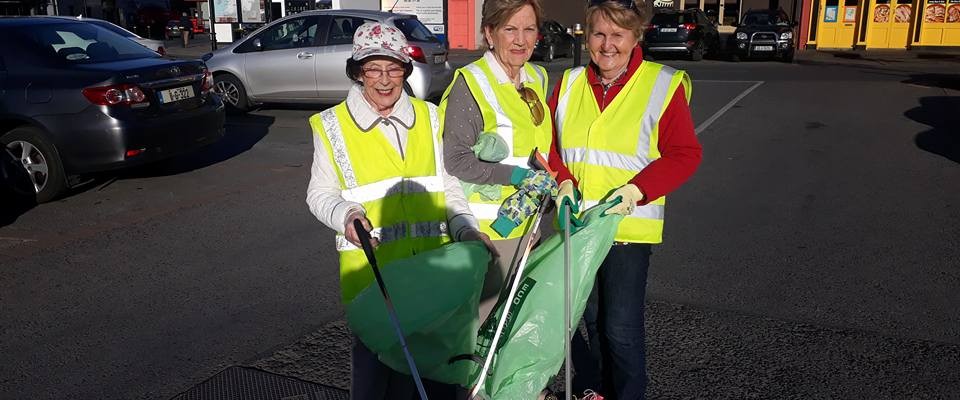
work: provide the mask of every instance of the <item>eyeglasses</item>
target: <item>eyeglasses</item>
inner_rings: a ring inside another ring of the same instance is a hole
[[[536,92],[532,89],[528,87],[523,87],[517,90],[521,97],[527,105],[531,113],[532,119],[535,125],[539,126],[543,122],[545,115],[545,110]]]
[[[390,69],[383,70],[383,69],[372,68],[366,69],[362,69],[364,76],[371,79],[378,79],[382,77],[385,72],[389,78],[396,78],[403,77],[405,73],[405,70],[400,68]]]

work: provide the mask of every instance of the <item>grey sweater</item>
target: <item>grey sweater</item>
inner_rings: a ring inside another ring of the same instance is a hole
[[[503,164],[483,161],[477,158],[472,148],[477,142],[478,137],[483,131],[484,121],[478,104],[462,76],[458,76],[447,98],[447,105],[444,118],[443,139],[443,147],[445,167],[449,174],[463,181],[478,184],[491,184],[510,185],[510,179],[514,166]]]

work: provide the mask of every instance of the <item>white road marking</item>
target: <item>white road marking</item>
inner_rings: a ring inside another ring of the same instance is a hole
[[[705,130],[738,102],[758,87],[764,83],[764,81],[736,81],[714,80],[696,80],[693,82],[722,83],[754,83],[753,85],[741,93],[705,121],[695,128],[695,134],[698,135]]]

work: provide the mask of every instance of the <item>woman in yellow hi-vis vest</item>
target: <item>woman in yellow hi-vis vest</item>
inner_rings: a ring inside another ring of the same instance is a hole
[[[448,173],[460,179],[469,192],[468,201],[482,231],[489,234],[503,257],[495,261],[486,277],[480,312],[481,318],[488,314],[496,299],[521,236],[527,231],[533,218],[510,218],[502,213],[501,205],[510,196],[521,199],[523,209],[529,212],[536,209],[535,199],[542,195],[554,196],[557,183],[546,173],[529,169],[527,160],[535,148],[546,157],[550,144],[553,125],[546,112],[547,75],[544,68],[528,62],[536,44],[541,16],[540,0],[486,0],[483,5],[481,25],[484,39],[489,49],[480,59],[456,71],[453,81],[444,94],[440,106],[444,116],[444,156]],[[531,194],[527,196],[515,196],[519,190]]]
[[[646,386],[644,300],[651,245],[661,242],[664,219],[665,195],[678,187],[693,174],[701,160],[701,147],[696,138],[688,104],[691,86],[687,73],[644,60],[638,43],[649,14],[630,0],[591,0],[586,11],[587,45],[591,58],[590,65],[566,70],[549,103],[555,119],[555,135],[549,164],[559,172],[557,179],[561,183],[557,203],[585,209],[606,201],[614,204],[607,212],[625,215],[618,229],[614,245],[598,271],[595,286],[584,315],[590,343],[588,347],[576,334],[573,346],[576,377],[573,383],[577,391],[592,389],[603,395],[622,400],[643,399]]]
[[[309,118],[314,134],[314,156],[307,196],[307,202],[313,214],[323,223],[337,232],[336,245],[339,255],[341,294],[345,304],[375,280],[354,228],[354,221],[359,219],[375,239],[377,261],[381,265],[438,247],[450,241],[483,240],[493,252],[492,244],[484,233],[480,232],[467,204],[458,180],[445,173],[441,154],[439,114],[435,106],[404,94],[403,83],[412,71],[411,58],[403,51],[407,44],[403,33],[392,25],[370,22],[359,27],[355,33],[352,57],[347,60],[347,75],[354,83],[345,101]],[[352,355],[351,399],[411,399],[415,392],[414,380],[390,369],[355,337]],[[452,398],[457,388],[426,381],[427,388],[438,398]]]

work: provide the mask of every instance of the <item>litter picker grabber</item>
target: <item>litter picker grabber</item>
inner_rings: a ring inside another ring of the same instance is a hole
[[[509,274],[510,290],[506,296],[502,293],[494,310],[502,304],[503,308],[492,340],[477,381],[472,390],[469,399],[476,399],[485,382],[500,340],[503,334],[503,330],[513,302],[509,299],[513,299],[521,282],[528,257],[534,244],[534,240],[537,236],[542,217],[550,203],[550,195],[539,195],[540,203],[529,231],[518,247],[517,251],[523,250],[519,262],[511,266],[511,273]],[[516,262],[516,253],[513,260]]]
[[[572,365],[571,346],[570,342],[572,337],[571,316],[572,312],[571,297],[572,288],[571,269],[571,245],[570,241],[571,231],[571,205],[564,202],[561,207],[562,218],[565,218],[563,226],[564,276],[564,330],[565,334],[564,339],[565,371],[564,378],[565,396],[569,396],[572,392]]]
[[[404,353],[406,359],[420,396],[421,400],[427,400],[428,398],[413,358],[408,348],[395,310],[378,267],[371,242],[371,238],[370,234],[364,227],[358,218],[353,223],[363,250],[370,265],[384,300],[389,317],[394,327]]]

